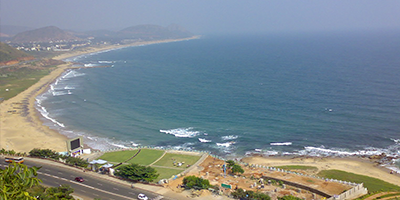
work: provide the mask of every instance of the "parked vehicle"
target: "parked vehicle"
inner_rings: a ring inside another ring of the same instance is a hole
[[[18,158],[14,157],[6,157],[5,160],[5,162],[12,163],[12,162],[19,163],[23,163],[24,162],[24,158],[22,157],[16,157]]]

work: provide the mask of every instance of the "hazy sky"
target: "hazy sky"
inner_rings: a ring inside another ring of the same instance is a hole
[[[0,24],[5,25],[13,25],[37,28],[53,25],[63,29],[68,29],[82,31],[86,30],[109,29],[119,30],[130,26],[142,24],[154,24],[166,26],[172,23],[176,23],[197,34],[217,33],[270,32],[317,31],[390,30],[400,30],[400,0],[158,0],[144,0],[140,1],[134,0],[0,0]]]

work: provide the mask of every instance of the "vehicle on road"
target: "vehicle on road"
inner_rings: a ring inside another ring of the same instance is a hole
[[[144,194],[140,193],[138,196],[138,199],[141,200],[148,200],[148,197]]]
[[[76,176],[75,181],[80,182],[84,182],[84,179],[81,177],[77,177]]]
[[[18,163],[22,163],[24,162],[24,158],[22,157],[5,157],[5,162],[11,163],[13,162]]]

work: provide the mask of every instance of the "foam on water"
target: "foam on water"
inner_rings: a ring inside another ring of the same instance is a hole
[[[271,146],[288,146],[292,145],[292,142],[277,142],[273,143],[270,143]]]
[[[199,141],[203,143],[207,143],[212,142],[212,140],[208,140],[203,138],[198,138]]]
[[[226,136],[222,136],[221,139],[224,140],[234,140],[238,138],[238,136],[236,135],[230,135]]]
[[[188,127],[190,128],[181,128],[166,130],[160,130],[160,132],[173,135],[176,137],[190,137],[188,138],[194,137],[200,133],[199,131],[193,131],[194,128],[192,127]]]

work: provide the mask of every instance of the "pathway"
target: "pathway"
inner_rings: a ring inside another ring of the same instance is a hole
[[[163,158],[166,153],[166,151],[164,151],[163,155],[158,158],[157,160],[147,166],[151,166]]]

